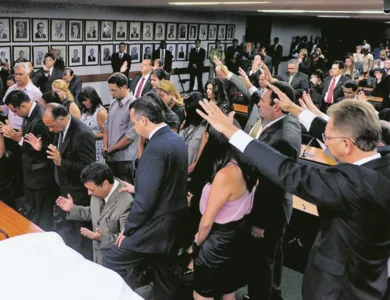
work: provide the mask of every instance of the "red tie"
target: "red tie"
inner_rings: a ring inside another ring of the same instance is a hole
[[[335,86],[336,79],[337,78],[333,77],[331,84],[329,88],[327,96],[326,101],[327,104],[331,104],[333,99],[333,94]]]
[[[136,93],[135,97],[138,98],[140,97],[142,89],[143,89],[144,81],[145,81],[145,77],[142,77],[141,81],[136,92]]]

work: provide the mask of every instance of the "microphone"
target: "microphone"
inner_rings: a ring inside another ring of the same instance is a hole
[[[312,156],[314,155],[310,153],[306,153],[311,144],[315,139],[315,137],[313,137],[309,142],[306,147],[303,151],[301,157],[305,157]]]

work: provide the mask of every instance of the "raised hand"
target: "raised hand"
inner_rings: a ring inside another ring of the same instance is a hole
[[[301,107],[303,107],[305,109],[305,107],[311,111],[313,113],[318,116],[322,117],[323,115],[323,114],[317,107],[313,102],[311,97],[309,93],[303,92],[302,98],[303,99],[299,101],[301,105]],[[302,105],[304,102],[304,106],[303,106]],[[302,101],[303,103],[300,102]]]
[[[360,91],[358,94],[358,99],[364,101],[368,101],[368,99],[365,93],[363,92],[365,91]]]
[[[122,65],[120,71],[122,73],[124,73],[126,71],[128,64],[126,60]]]
[[[70,194],[68,194],[68,198],[63,197],[61,196],[56,200],[56,204],[64,211],[66,212],[70,212],[72,210],[74,203],[72,198]]]
[[[24,136],[24,142],[25,142],[31,145],[33,149],[37,151],[41,151],[42,149],[42,144],[41,137],[37,138],[33,133],[29,133]]]
[[[250,80],[245,71],[241,68],[239,68],[238,72],[243,81],[246,88],[248,89],[252,87],[253,86]]]

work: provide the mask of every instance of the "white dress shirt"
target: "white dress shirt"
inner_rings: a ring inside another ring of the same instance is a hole
[[[135,88],[134,93],[136,96],[139,86],[141,85],[142,79],[143,78],[145,78],[142,84],[143,84],[142,89],[140,93],[140,97],[142,94],[142,92],[146,85],[146,84],[148,81],[151,75],[151,73],[149,73],[146,75],[141,77],[137,83],[136,87]]]
[[[325,100],[325,102],[328,96],[329,90],[332,84],[333,78],[332,78],[329,86],[324,98]],[[335,81],[334,88],[335,89],[341,77],[341,75],[338,76],[334,78],[336,79]],[[333,94],[332,97],[332,102],[330,103],[334,103],[335,100],[337,100],[337,99],[333,99]]]
[[[119,185],[119,181],[115,179],[114,178],[114,183],[108,195],[104,198],[105,202],[106,204],[113,193],[117,188]]]
[[[161,125],[155,128],[149,135],[149,140],[151,140],[152,136],[159,130],[164,127],[168,125],[164,123],[164,124]]]
[[[68,130],[70,126],[71,120],[71,118],[69,118],[69,120],[66,126],[64,131],[62,133],[62,142],[64,141],[67,134]],[[58,142],[58,148],[60,144],[60,139]]]

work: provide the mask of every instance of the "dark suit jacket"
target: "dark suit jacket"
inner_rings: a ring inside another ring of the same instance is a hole
[[[303,92],[308,90],[309,86],[308,76],[307,75],[300,72],[297,72],[294,77],[291,83],[292,88],[293,87],[295,94],[295,101],[297,102],[300,97],[302,96]],[[279,75],[282,79],[284,81],[288,83],[289,81],[290,75],[288,72],[283,74]]]
[[[273,61],[272,57],[271,57],[267,55],[265,55],[264,60],[264,62],[267,67],[271,72],[272,70],[272,61]]]
[[[180,136],[172,132],[168,126],[158,130],[150,140],[139,162],[137,174],[135,181],[135,196],[133,205],[126,222],[124,233],[126,237],[123,242],[122,247],[140,253],[162,253],[166,254],[175,252],[181,231],[184,225],[183,217],[187,211],[187,185],[188,151],[186,146]]]
[[[196,48],[192,48],[190,53],[189,56],[189,65],[188,65],[190,69],[193,69],[193,66],[191,65],[195,64],[197,65],[197,69],[201,70],[202,69],[204,65],[204,61],[206,56],[206,52],[205,49],[201,48],[199,49],[199,53],[196,52]]]
[[[95,137],[91,130],[86,125],[76,118],[72,116],[70,125],[66,135],[62,146],[60,150],[61,156],[61,165],[58,169],[60,185],[60,194],[67,197],[67,193],[71,194],[75,204],[87,206],[89,205],[89,199],[87,190],[81,182],[80,177],[81,171],[88,165],[96,161]],[[58,146],[59,134],[56,134],[53,145]]]
[[[136,87],[139,81],[142,77],[142,74],[136,74],[130,82],[129,87],[130,90],[132,91],[133,95],[136,95]],[[144,83],[144,87],[141,93],[141,96],[145,95],[148,92],[152,90],[151,78],[150,75],[148,81]]]
[[[80,77],[76,75],[74,75],[74,76],[70,83],[68,88],[74,97],[76,104],[78,105],[80,104],[78,100],[78,96],[82,89],[82,81]]]
[[[39,32],[36,32],[35,37],[36,38],[46,38],[46,34],[42,34],[42,36],[40,36]]]
[[[164,70],[170,73],[172,69],[172,61],[173,57],[171,51],[167,50],[165,50],[164,68]],[[159,49],[153,51],[152,56],[152,58],[153,62],[156,58],[160,58],[160,48],[157,48]]]
[[[129,76],[129,72],[131,68],[131,58],[129,54],[125,52],[121,60],[119,56],[119,52],[116,53],[112,54],[111,61],[111,65],[114,73],[115,72],[120,72],[120,70],[124,62],[127,61],[127,68],[125,72],[123,74],[127,77]]]
[[[337,83],[337,84],[334,89],[333,96],[333,98],[334,104],[338,98],[343,97],[344,97],[343,89],[342,87],[344,83],[345,82],[350,79],[347,77],[342,75]],[[322,92],[323,103],[322,101],[322,106],[321,106],[323,111],[326,111],[327,108],[327,106],[325,110],[323,110],[324,104],[326,104],[326,101],[325,96],[329,88],[333,78],[332,76],[329,76],[325,79]]]
[[[285,226],[289,222],[292,212],[292,195],[285,192],[284,188],[275,184],[267,177],[259,173],[259,184],[256,191],[254,199],[254,205],[250,215],[251,224],[265,230],[265,234],[275,237],[281,237],[284,231]],[[295,161],[299,158],[301,143],[301,129],[298,120],[289,113],[285,117],[264,130],[259,137],[259,140],[267,144],[284,155],[291,158]]]
[[[280,63],[282,59],[283,55],[283,45],[282,47],[279,43],[275,51],[275,44],[274,44],[269,47],[269,52],[272,58],[274,63]]]
[[[22,147],[22,162],[24,183],[28,189],[41,189],[55,185],[51,159],[48,159],[46,151],[49,144],[52,143],[53,135],[49,132],[48,127],[45,126],[42,120],[42,115],[43,109],[38,103],[32,112],[30,117],[24,118],[23,123],[23,136],[29,133],[33,133],[36,137],[40,137],[42,141],[42,151],[35,151],[28,142],[23,142]]]
[[[322,170],[311,167],[301,166],[274,150],[266,144],[253,140],[245,149],[244,154],[257,169],[273,182],[287,191],[300,197],[318,206],[321,211],[321,221],[319,233],[313,245],[303,279],[302,290],[304,300],[321,299],[343,300],[348,299],[383,299],[387,284],[387,263],[390,251],[390,227],[388,223],[390,215],[389,203],[390,183],[390,154],[360,166],[349,164],[341,164]]]
[[[62,74],[63,76],[62,70],[54,68],[53,69],[52,73],[50,77],[45,76],[43,70],[37,71],[41,73],[40,76],[38,84],[41,91],[43,93],[47,92],[52,90],[52,82],[58,79],[62,79]]]

